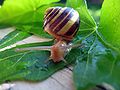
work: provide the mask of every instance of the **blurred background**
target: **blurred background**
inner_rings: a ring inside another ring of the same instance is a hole
[[[95,6],[100,8],[103,1],[104,0],[87,0],[88,4],[89,7],[94,6]],[[0,5],[2,5],[5,0],[0,0]],[[61,0],[62,3],[65,3],[67,1],[65,0]]]
[[[101,8],[101,7],[103,0],[86,0],[88,3],[88,7],[92,7]]]
[[[96,8],[94,7],[98,8],[102,8],[101,7],[103,0],[86,0],[88,4],[89,9],[90,8],[93,7]],[[65,3],[67,1],[65,0],[61,0],[62,3]]]
[[[4,0],[0,0],[0,4],[1,6]]]
[[[100,19],[99,15],[100,17],[100,11],[102,4],[103,0],[86,0],[88,5],[88,8],[91,14],[97,23],[98,24],[100,23],[98,23]],[[0,5],[2,5],[3,4],[5,0],[0,0]],[[60,3],[64,3],[62,4],[66,3],[66,0],[61,0]]]

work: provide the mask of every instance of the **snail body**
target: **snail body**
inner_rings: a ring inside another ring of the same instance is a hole
[[[67,7],[61,8],[63,7],[50,7],[52,8],[48,8],[45,13],[44,19],[44,23],[43,27],[45,32],[49,33],[51,35],[56,39],[56,43],[51,47],[51,57],[50,55],[51,59],[55,62],[58,62],[62,60],[64,60],[65,53],[68,51],[68,48],[65,47],[69,44],[70,40],[71,42],[72,40],[76,34],[78,30],[80,22],[79,17],[79,16],[78,12],[71,8]]]
[[[61,41],[59,41],[51,47],[51,54],[50,58],[55,62],[61,62],[59,61],[64,60],[64,57],[66,53],[69,49],[65,47],[67,46],[66,42],[59,40]]]

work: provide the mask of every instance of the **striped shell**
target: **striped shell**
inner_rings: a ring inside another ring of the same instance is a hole
[[[52,8],[48,8],[46,11],[44,18],[44,26],[43,26],[45,31],[49,33],[49,34],[53,36],[58,40],[62,40],[60,39],[67,41],[71,41],[72,39],[75,35],[78,30],[80,22],[79,17],[79,16],[78,12],[71,8],[67,7],[61,8],[63,7],[50,7]]]

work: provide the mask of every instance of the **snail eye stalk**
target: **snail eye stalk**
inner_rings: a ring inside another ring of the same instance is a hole
[[[52,61],[56,62],[65,61],[63,62],[67,63],[65,59],[64,58],[71,49],[81,47],[79,48],[83,47],[83,44],[79,44],[71,45],[73,44],[67,45],[62,43],[64,42],[59,41],[61,42],[59,42],[56,44],[52,46],[41,46],[35,47],[21,48],[16,48],[15,51],[18,52],[26,51],[31,50],[31,51],[36,50],[46,50],[51,51],[51,55],[49,59],[50,60],[54,60]]]

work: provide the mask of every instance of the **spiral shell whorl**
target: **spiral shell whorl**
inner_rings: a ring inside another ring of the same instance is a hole
[[[61,8],[63,7],[52,7],[48,9],[47,8],[44,18],[44,26],[43,26],[45,31],[49,33],[49,34],[53,36],[57,39],[60,40],[58,39],[63,39],[67,41],[71,41],[72,39],[75,35],[78,30],[80,22],[79,17],[79,16],[78,12],[71,8],[67,7]]]

